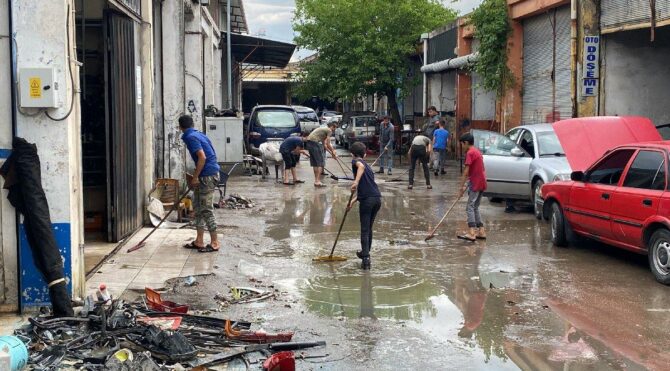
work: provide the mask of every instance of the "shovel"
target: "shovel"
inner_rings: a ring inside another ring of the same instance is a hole
[[[343,256],[335,256],[333,255],[343,227],[345,221],[350,209],[348,207],[352,200],[354,195],[354,193],[352,190],[349,200],[347,204],[347,208],[344,215],[331,251],[330,255],[326,256],[322,256],[314,258],[313,259],[314,262],[330,262],[345,261],[348,259]]]
[[[462,196],[461,194],[454,202],[445,214],[438,224],[432,231],[429,236],[426,237],[424,241],[426,242],[433,238],[437,230],[451,212],[456,205],[460,200]]]
[[[173,206],[169,211],[154,228],[151,232],[144,237],[139,243],[129,248],[126,253],[129,253],[138,250],[145,246],[145,242],[167,219],[173,211],[177,209],[184,198],[188,195],[191,190],[192,189],[188,188],[181,196],[177,202],[175,202]]]

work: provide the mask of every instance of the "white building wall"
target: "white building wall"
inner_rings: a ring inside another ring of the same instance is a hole
[[[56,236],[66,263],[66,273],[72,280],[74,294],[83,294],[84,274],[83,270],[81,210],[82,198],[80,131],[79,126],[80,120],[79,97],[76,93],[74,99],[74,108],[70,116],[62,121],[54,121],[41,114],[33,117],[19,113],[17,119],[17,135],[36,144],[41,160],[42,181],[48,202]],[[38,0],[12,0],[15,38],[16,42],[18,67],[53,67],[55,71],[55,78],[59,88],[55,93],[60,108],[48,110],[52,117],[62,118],[66,115],[72,100],[72,87],[67,56],[71,54],[72,60],[76,59],[73,27],[70,27],[71,51],[67,47],[66,28],[74,24],[74,13],[70,14],[70,25],[66,24],[68,4],[72,13],[75,6],[72,1],[59,0],[46,2]],[[36,303],[43,299],[48,299],[48,292],[45,287],[31,286],[22,288],[21,301]],[[38,279],[23,265],[21,269],[21,280]],[[77,66],[73,62],[72,71],[76,83],[79,72]],[[22,256],[29,247],[21,244]]]
[[[185,104],[187,113],[190,113],[193,117],[196,129],[203,131],[203,124],[205,104],[204,99],[204,91],[205,77],[203,73],[203,16],[199,4],[191,3],[192,10],[191,14],[186,14],[185,23],[185,47],[184,51],[185,57]]]
[[[10,312],[18,310],[18,263],[15,216],[14,208],[9,203],[7,199],[7,191],[3,189],[4,183],[0,176],[0,308],[0,312]],[[4,0],[0,5],[0,85],[5,93],[0,94],[0,167],[4,162],[11,146],[12,132],[11,97],[9,88],[11,85],[11,68],[9,48],[10,42],[8,3]]]
[[[456,72],[452,70],[446,72],[429,74],[427,75],[428,81],[428,106],[435,106],[438,111],[455,111],[456,93]]]

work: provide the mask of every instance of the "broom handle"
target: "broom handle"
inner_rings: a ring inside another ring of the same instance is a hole
[[[376,166],[375,165],[386,152],[387,152],[387,148],[384,148],[383,152],[382,152],[372,164],[373,165],[369,165],[372,167]]]
[[[158,225],[137,244],[126,251],[128,252],[132,252],[140,248],[138,247],[143,244],[160,226],[164,223],[174,210],[178,208],[184,198],[188,195],[192,188],[187,187],[187,189],[182,195],[177,202],[174,203],[172,207],[169,211],[161,220]]]
[[[348,174],[344,168],[341,161],[339,157],[337,157],[337,161],[336,161],[343,172],[343,174],[346,176],[344,177],[348,177]]]
[[[456,205],[460,200],[462,196],[459,196],[454,202],[448,210],[444,215],[438,224],[432,231],[429,236],[430,237],[432,237],[444,221],[446,218],[451,212]]]
[[[352,191],[348,202],[346,210],[339,228],[338,233],[335,240],[332,248],[329,257],[332,257],[334,253],[336,245],[338,241],[345,221],[348,213],[350,209],[349,208],[349,204],[350,204],[352,200],[354,195],[354,191]]]

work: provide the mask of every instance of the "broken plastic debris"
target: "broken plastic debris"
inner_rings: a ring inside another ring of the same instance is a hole
[[[196,284],[196,278],[193,276],[188,276],[185,280],[185,284],[188,286],[194,286],[192,285]]]
[[[248,262],[244,260],[240,260],[238,264],[238,272],[243,275],[250,277],[260,277],[264,276],[264,268],[260,265]]]

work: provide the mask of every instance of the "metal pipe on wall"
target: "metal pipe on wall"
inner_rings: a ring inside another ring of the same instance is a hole
[[[10,54],[11,78],[10,77],[11,87],[11,107],[12,133],[14,137],[17,136],[17,124],[18,108],[17,103],[18,99],[17,90],[17,78],[16,74],[17,70],[16,49],[15,48],[14,29],[12,0],[8,0],[8,30]],[[17,227],[18,225],[18,215],[17,213]]]
[[[226,3],[226,33],[227,61],[227,108],[232,110],[232,68],[231,45],[232,41],[231,32],[231,0],[227,0]]]

